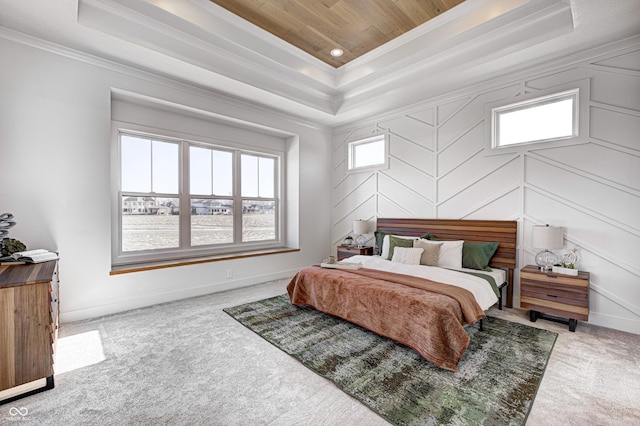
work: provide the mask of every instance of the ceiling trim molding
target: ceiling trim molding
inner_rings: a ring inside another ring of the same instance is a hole
[[[292,101],[334,117],[348,113],[371,113],[389,107],[386,95],[393,94],[396,99],[411,97],[411,102],[421,95],[420,75],[445,75],[460,64],[479,63],[514,50],[527,47],[573,30],[573,23],[570,5],[561,0],[478,0],[465,3],[436,19],[402,36],[385,46],[361,57],[337,70],[281,40],[252,24],[248,24],[233,14],[207,0],[189,0],[178,3],[154,0],[78,0],[78,24],[196,67],[200,70],[230,78],[243,85],[246,92],[260,91],[265,104]],[[272,57],[286,59],[282,62],[274,61]]]
[[[388,110],[380,114],[337,124],[333,128],[334,135],[350,131],[354,128],[360,128],[375,125],[380,122],[392,119],[400,115],[411,115],[426,109],[432,108],[443,102],[453,102],[466,99],[475,93],[495,90],[510,85],[517,85],[526,80],[534,80],[544,75],[559,72],[578,67],[593,68],[593,61],[600,61],[640,50],[640,35],[637,35],[569,55],[559,59],[555,58],[543,61],[531,66],[526,66],[509,74],[508,80],[503,76],[497,76],[488,80],[464,86],[459,86],[456,90],[450,91],[410,104]]]
[[[213,90],[208,87],[201,87],[192,83],[165,76],[153,71],[145,70],[135,66],[125,64],[64,46],[26,34],[0,26],[0,38],[24,45],[65,58],[83,63],[133,78],[140,79],[201,97],[208,98],[213,94],[216,102],[236,107],[241,104],[245,110],[261,113],[268,117],[276,117],[299,126],[320,131],[327,131],[331,127],[320,119],[316,120],[310,120],[302,116],[293,115],[257,104],[246,99],[232,96]],[[112,88],[110,89],[115,93],[135,93],[122,89]],[[192,107],[196,109],[211,114],[217,114],[202,107]],[[141,98],[147,96],[141,93],[135,94]],[[177,102],[165,101],[177,104]]]
[[[193,25],[176,22],[175,16],[142,0],[127,0],[126,6],[115,0],[79,0],[78,15],[77,20],[79,24],[152,51],[178,60],[206,71],[220,75],[279,96],[287,98],[330,114],[334,114],[331,96],[333,89],[330,85],[311,78],[302,73],[294,73],[287,69],[279,70],[264,63],[263,59],[245,48],[238,49],[238,43],[232,43],[220,36],[224,31],[218,34],[204,33]],[[141,9],[133,9],[134,5]]]
[[[302,51],[208,0],[67,0],[54,5],[47,0],[0,0],[3,15],[0,34],[69,57],[130,73],[135,70],[172,81],[212,94],[322,126],[337,126],[390,111],[504,75],[512,75],[548,61],[562,61],[566,56],[638,34],[637,20],[632,15],[640,0],[617,0],[615,7],[596,0],[468,0],[418,27],[337,69]],[[11,30],[24,34],[20,38]]]
[[[513,53],[569,32],[573,30],[573,22],[570,8],[566,4],[561,7],[555,7],[528,14],[518,19],[510,19],[506,24],[496,23],[488,30],[484,28],[474,28],[459,36],[465,39],[454,41],[455,48],[432,50],[426,49],[420,53],[420,58],[411,57],[394,63],[395,70],[384,78],[378,77],[370,83],[359,82],[354,88],[348,87],[338,112],[347,111],[369,105],[377,98],[402,95],[405,100],[406,96],[421,97],[425,91],[421,87],[425,86],[424,79],[445,81],[448,74],[465,72],[477,66],[484,65]],[[481,73],[477,71],[475,79],[489,79],[499,73],[512,72],[504,67],[493,67]]]

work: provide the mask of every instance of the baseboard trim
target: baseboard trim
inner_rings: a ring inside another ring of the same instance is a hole
[[[132,299],[113,303],[60,313],[60,324],[68,323],[90,319],[122,312],[168,302],[241,288],[276,280],[290,278],[300,269],[297,269],[284,271],[236,280],[228,280],[194,288],[181,289],[176,291],[151,295],[147,297]]]
[[[589,314],[589,319],[588,323],[617,330],[640,335],[640,320],[626,318],[603,314],[591,311]]]

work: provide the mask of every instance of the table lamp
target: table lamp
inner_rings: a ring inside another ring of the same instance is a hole
[[[356,246],[359,248],[363,247],[367,237],[363,236],[368,232],[368,222],[364,220],[354,220],[353,223],[353,232],[357,235],[355,239]]]
[[[535,260],[541,271],[551,270],[553,265],[559,263],[560,259],[558,255],[550,251],[563,248],[563,232],[561,227],[548,226],[550,225],[537,225],[532,227],[532,244],[533,248],[544,249],[535,255]]]

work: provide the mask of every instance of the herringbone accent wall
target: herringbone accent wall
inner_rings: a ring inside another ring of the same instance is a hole
[[[550,224],[564,227],[565,246],[560,255],[577,246],[579,255],[578,268],[591,273],[590,322],[623,330],[640,332],[640,267],[637,249],[640,245],[640,45],[611,53],[578,61],[573,65],[548,70],[516,79],[504,78],[482,88],[428,101],[390,117],[373,118],[366,124],[342,128],[334,134],[334,171],[333,242],[338,245],[350,231],[354,219],[368,219],[373,233],[376,217],[402,217],[454,219],[506,219],[519,221],[519,245],[518,268],[533,263],[536,250],[530,246],[531,226],[539,224]],[[582,95],[587,95],[588,128],[582,143],[568,146],[530,146],[497,155],[487,147],[486,111],[489,105],[517,102],[519,96],[553,88],[566,88],[580,85]],[[349,174],[346,170],[346,143],[378,133],[389,132],[389,168],[383,170]],[[519,304],[519,277],[516,277],[514,307]]]

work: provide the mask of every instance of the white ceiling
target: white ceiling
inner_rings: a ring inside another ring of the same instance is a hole
[[[252,102],[324,125],[334,126],[384,112],[476,83],[640,34],[640,0],[467,0],[462,4],[371,52],[337,69],[326,64],[207,0],[0,0],[0,36],[20,39],[22,33],[73,49],[167,76],[202,88]]]

